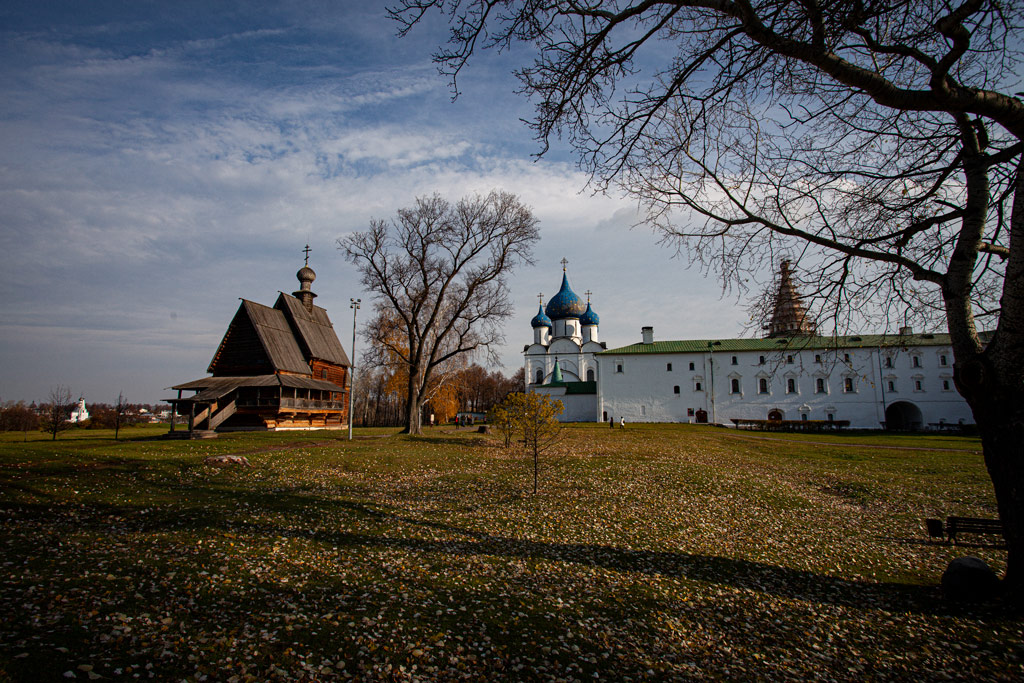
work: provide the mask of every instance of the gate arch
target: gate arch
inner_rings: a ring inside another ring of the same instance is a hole
[[[923,417],[919,408],[913,403],[906,401],[897,401],[887,407],[885,413],[885,420],[886,430],[907,431],[915,431],[923,428]]]

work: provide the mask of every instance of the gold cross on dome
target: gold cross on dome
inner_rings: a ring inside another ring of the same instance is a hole
[[[589,290],[588,290],[584,293],[587,298],[587,303],[590,304],[590,298],[592,294],[593,293]]]
[[[543,305],[543,295],[542,293],[538,293],[538,300],[541,305]]]

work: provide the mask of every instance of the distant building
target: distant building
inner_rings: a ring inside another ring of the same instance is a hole
[[[578,324],[589,322],[580,306],[552,311],[563,319],[560,327],[538,314],[533,321],[535,341],[523,350],[530,391],[546,393],[568,405],[562,421],[702,422],[731,425],[736,421],[752,420],[841,422],[854,428],[927,429],[975,422],[969,407],[954,387],[952,350],[948,334],[914,334],[907,328],[898,334],[819,337],[791,281],[789,263],[783,262],[777,287],[772,294],[772,317],[764,339],[712,339],[655,341],[653,327],[643,327],[641,342],[608,350],[596,343],[596,315],[592,343],[574,336]],[[562,299],[574,298],[564,273]],[[547,318],[553,318],[550,302]]]
[[[172,386],[178,393],[177,398],[169,399],[175,414],[187,420],[189,432],[211,431],[339,429],[347,425],[349,362],[326,311],[313,304],[311,285],[317,275],[308,265],[297,272],[300,288],[290,296],[281,292],[273,308],[243,299],[207,369],[211,376]],[[190,389],[194,394],[182,395]]]
[[[68,420],[73,423],[80,423],[88,420],[90,416],[86,406],[84,398],[80,397],[78,401],[71,409]]]

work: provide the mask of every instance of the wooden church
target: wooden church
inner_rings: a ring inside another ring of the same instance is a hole
[[[308,246],[305,264],[296,274],[301,287],[290,296],[282,292],[272,308],[243,299],[208,367],[211,376],[175,385],[178,397],[166,400],[173,405],[173,414],[187,422],[189,436],[201,436],[226,431],[255,431],[341,429],[347,425],[350,363],[325,310],[313,304],[315,294],[310,288],[317,275],[308,265]],[[173,418],[170,431],[176,431]]]

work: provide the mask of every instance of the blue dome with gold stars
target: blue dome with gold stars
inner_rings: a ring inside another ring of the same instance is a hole
[[[552,328],[553,324],[550,318],[544,313],[543,306],[539,305],[538,313],[531,321],[531,326],[534,328],[545,327]]]
[[[563,271],[563,280],[559,291],[548,303],[546,309],[547,316],[553,320],[569,318],[578,318],[585,313],[585,304],[581,299],[571,288],[568,282],[567,276]]]
[[[590,303],[588,301],[586,310],[580,318],[580,323],[585,326],[590,325],[599,325],[599,317],[593,310]]]

